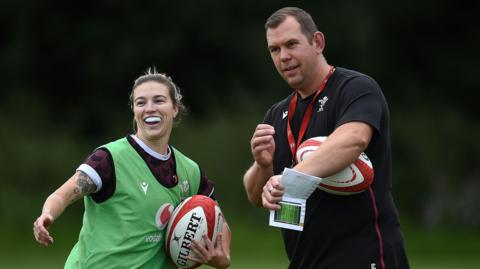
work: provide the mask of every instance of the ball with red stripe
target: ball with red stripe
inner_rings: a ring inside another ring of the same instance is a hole
[[[217,235],[222,232],[223,222],[223,215],[219,206],[213,199],[203,195],[194,195],[181,202],[175,209],[168,223],[166,233],[166,253],[179,268],[195,268],[201,265],[187,259],[187,256],[196,256],[190,247],[193,239],[202,245],[205,245],[202,235],[205,233],[215,246]]]
[[[344,169],[335,174],[323,179],[318,188],[330,193],[340,195],[349,195],[359,193],[365,190],[372,184],[374,176],[374,171],[372,163],[366,154],[362,152],[356,161]],[[301,162],[309,157],[307,156],[317,149],[327,137],[320,136],[308,139],[301,143],[296,153],[297,162]]]

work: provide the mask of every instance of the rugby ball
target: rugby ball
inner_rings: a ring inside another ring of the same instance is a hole
[[[374,171],[372,163],[366,154],[362,152],[357,160],[346,168],[331,176],[324,178],[317,188],[333,194],[342,195],[349,195],[359,193],[363,191],[369,187],[373,181],[374,175]],[[296,153],[297,162],[300,162],[308,158],[308,155],[317,149],[327,137],[320,136],[308,139],[301,143]]]
[[[202,235],[206,234],[215,246],[217,235],[222,232],[223,222],[223,215],[219,206],[213,199],[203,195],[193,195],[180,203],[175,209],[167,225],[166,234],[166,253],[179,268],[195,268],[201,265],[187,259],[188,256],[196,257],[191,247],[192,240],[197,240],[201,245],[205,245]]]

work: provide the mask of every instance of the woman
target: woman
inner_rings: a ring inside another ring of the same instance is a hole
[[[77,170],[75,174],[46,199],[41,214],[34,223],[34,234],[37,241],[46,246],[54,242],[48,230],[49,226],[59,217],[66,207],[83,197],[86,206],[78,243],[73,247],[64,268],[176,268],[165,254],[163,237],[166,224],[159,216],[167,208],[174,208],[185,198],[195,194],[201,194],[213,197],[213,182],[204,176],[196,163],[168,144],[173,125],[184,111],[180,90],[168,76],[149,69],[146,73],[135,80],[130,96],[130,101],[134,116],[135,134],[107,144],[96,149]],[[207,238],[206,247],[194,242],[191,247],[197,256],[188,259],[219,268],[227,268],[230,263],[230,232],[226,222],[215,246]]]

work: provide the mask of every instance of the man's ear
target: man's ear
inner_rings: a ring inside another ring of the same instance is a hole
[[[312,38],[312,44],[316,49],[318,53],[322,54],[325,47],[325,40],[324,35],[322,32],[316,31],[318,32],[315,32]]]

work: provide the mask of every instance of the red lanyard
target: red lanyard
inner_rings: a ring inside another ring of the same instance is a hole
[[[310,102],[302,119],[300,128],[297,140],[297,143],[295,140],[292,132],[290,123],[292,119],[296,109],[298,96],[298,93],[294,94],[289,104],[288,114],[287,131],[287,136],[290,148],[292,155],[292,162],[293,166],[296,162],[295,156],[297,149],[297,145],[300,144],[305,133],[309,122],[310,121],[314,103],[319,94],[324,90],[327,82],[330,77],[333,73],[335,69],[332,65],[329,71],[325,78],[320,85],[312,100]]]

